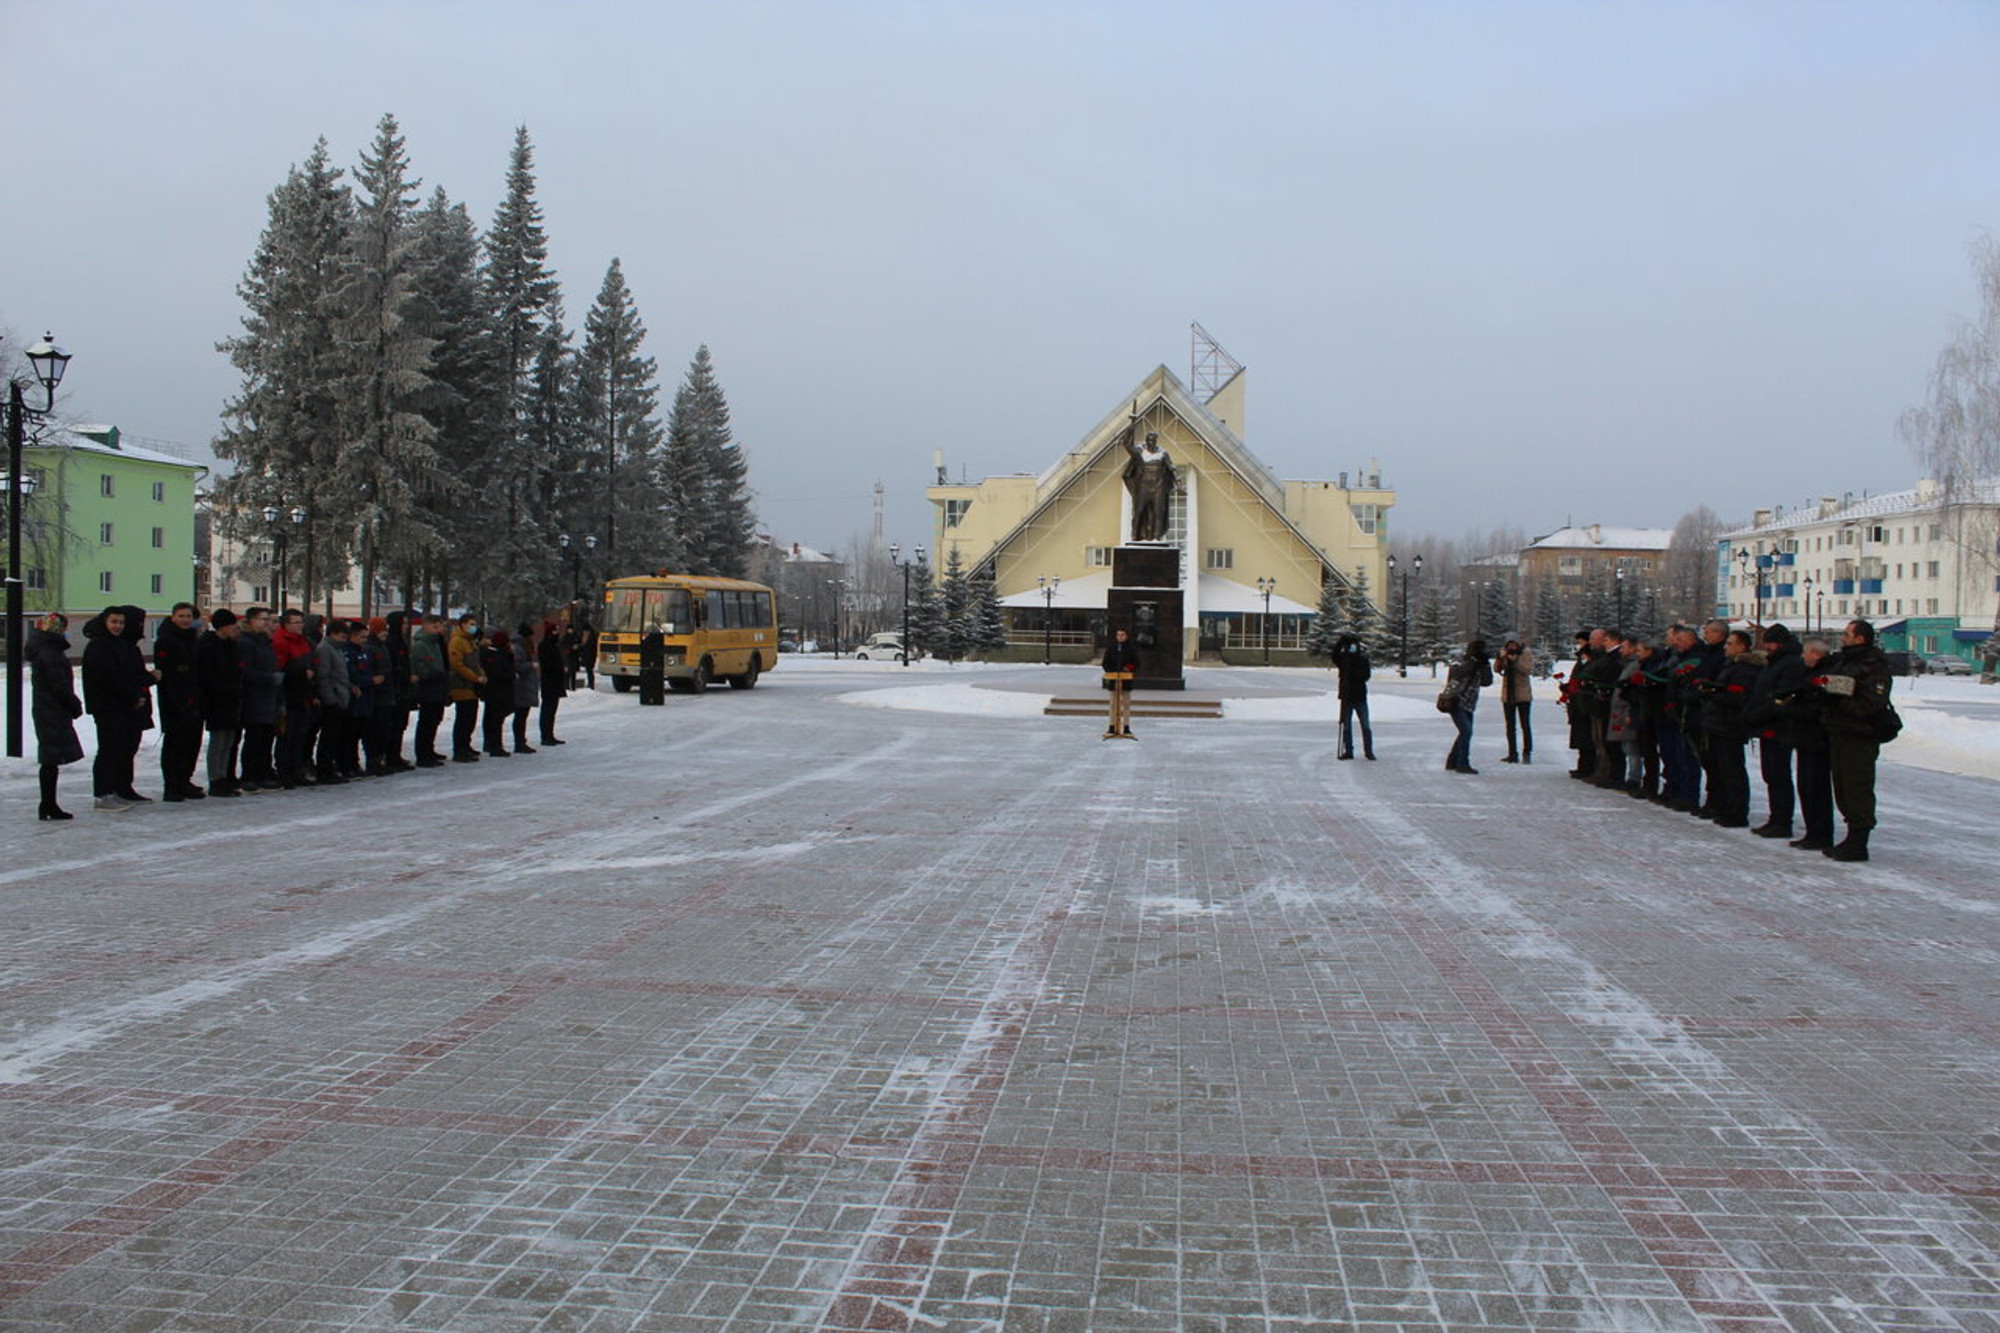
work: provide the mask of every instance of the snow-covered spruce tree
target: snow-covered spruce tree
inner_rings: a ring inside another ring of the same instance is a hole
[[[526,429],[531,369],[558,286],[547,266],[547,246],[533,168],[533,152],[526,126],[520,126],[511,151],[505,193],[485,237],[482,283],[496,362],[495,391],[489,403],[493,433],[478,499],[487,540],[472,579],[480,604],[505,600],[506,591],[521,581],[547,582],[560,562],[540,501],[547,492],[549,461],[535,454]]]
[[[1551,661],[1569,650],[1571,631],[1564,623],[1560,598],[1553,579],[1544,579],[1537,586],[1534,601],[1533,633],[1535,650],[1544,660]]]
[[[972,589],[959,547],[954,543],[949,552],[938,591],[940,614],[940,638],[935,654],[948,661],[958,661],[969,655],[973,636],[972,611]]]
[[[1310,656],[1327,658],[1329,665],[1341,637],[1350,632],[1348,589],[1341,580],[1329,574],[1324,576],[1314,620],[1304,645]]]
[[[1008,643],[1005,620],[996,588],[992,566],[988,564],[980,566],[973,579],[972,629],[968,648],[984,659],[1005,649]]]
[[[1487,640],[1489,649],[1497,651],[1504,637],[1515,630],[1516,613],[1513,596],[1506,581],[1496,579],[1486,584],[1481,591],[1478,612],[1478,636]]]
[[[578,361],[575,409],[581,455],[574,460],[573,475],[563,480],[564,498],[558,508],[579,537],[583,531],[600,532],[617,570],[624,573],[687,568],[686,551],[669,513],[670,500],[665,481],[665,436],[658,418],[659,396],[656,360],[643,352],[647,331],[617,258],[612,259],[585,323],[585,341]]]
[[[435,341],[425,330],[414,271],[417,263],[412,219],[419,182],[410,178],[405,144],[393,115],[384,115],[354,174],[356,197],[331,306],[341,447],[327,488],[359,547],[362,615],[372,615],[379,570],[401,573],[440,544],[418,499],[436,470],[435,429],[423,412],[431,391],[430,360]]]
[[[933,569],[926,558],[918,561],[910,572],[909,612],[908,619],[910,640],[904,647],[939,656],[943,650],[944,638],[942,602]]]
[[[1365,567],[1357,567],[1348,595],[1349,632],[1355,635],[1372,658],[1377,661],[1386,660],[1384,655],[1395,652],[1400,642],[1389,629],[1383,616],[1373,597]]]
[[[338,449],[339,382],[330,312],[353,205],[323,137],[268,198],[268,222],[237,291],[246,306],[242,333],[217,345],[243,377],[237,393],[224,405],[222,430],[213,444],[216,455],[234,466],[215,486],[216,509],[229,535],[254,542],[266,532],[260,510],[266,505],[305,507],[312,542],[289,532],[286,586],[306,601],[305,565],[309,551],[317,558],[316,581],[346,555],[320,493],[331,486]]]
[[[736,577],[743,573],[755,532],[747,485],[747,465],[732,438],[727,400],[716,378],[707,346],[700,347],[676,393],[667,428],[664,476],[671,517],[683,544],[688,572]]]
[[[1458,596],[1455,589],[1438,583],[1428,583],[1414,598],[1416,605],[1411,629],[1413,661],[1431,664],[1435,674],[1436,663],[1457,657],[1461,647],[1457,636]]]
[[[563,304],[558,297],[549,306],[530,373],[522,428],[529,446],[550,462],[542,475],[543,492],[536,498],[552,560],[508,590],[505,606],[510,624],[518,616],[537,615],[550,606],[585,594],[594,606],[597,597],[578,584],[595,577],[596,570],[584,568],[581,543],[595,528],[577,521],[582,507],[576,503],[582,459],[587,448],[578,414],[579,359],[567,328]],[[571,547],[564,549],[560,539],[567,534]]]
[[[426,607],[443,610],[454,605],[453,577],[483,552],[485,520],[479,505],[494,428],[493,414],[485,408],[498,391],[497,369],[479,276],[479,237],[469,211],[438,187],[414,217],[413,276],[423,328],[433,342],[425,415],[435,430],[432,446],[439,464],[429,477],[418,479],[418,503],[425,522],[438,535],[440,544],[409,576],[421,589],[417,599]]]

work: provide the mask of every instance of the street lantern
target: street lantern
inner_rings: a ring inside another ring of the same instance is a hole
[[[71,356],[54,345],[48,333],[24,353],[35,378],[45,393],[45,404],[39,409],[27,407],[21,381],[9,379],[6,418],[9,557],[6,581],[7,659],[7,723],[6,752],[9,757],[23,756],[24,675],[23,662],[25,631],[24,588],[21,566],[21,514],[24,501],[35,488],[25,473],[22,454],[28,417],[44,417],[52,411],[56,389],[62,380]]]
[[[1052,660],[1053,599],[1061,581],[1059,576],[1038,576],[1036,581],[1044,596],[1045,606],[1044,624],[1045,630],[1045,642],[1044,665],[1050,665]]]
[[[1616,625],[1621,635],[1625,632],[1625,591],[1626,567],[1622,560],[1615,565],[1616,612]]]
[[[1263,665],[1270,666],[1270,601],[1277,584],[1275,578],[1259,577],[1255,583],[1262,596],[1264,607],[1261,625],[1262,649]]]
[[[911,638],[910,576],[912,567],[925,561],[926,547],[921,543],[914,547],[912,560],[908,561],[901,560],[900,543],[890,543],[889,550],[892,565],[901,570],[903,581],[903,628],[900,661],[906,668],[910,663],[914,647]]]

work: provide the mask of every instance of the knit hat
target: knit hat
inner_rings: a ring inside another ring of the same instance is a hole
[[[215,609],[210,618],[211,628],[219,629],[237,623],[239,618],[236,613],[226,607]]]
[[[389,627],[388,620],[384,617],[377,616],[368,619],[368,628],[370,632],[378,634],[386,633]]]
[[[492,630],[491,641],[492,645],[497,648],[506,648],[510,646],[509,637],[505,630]]]

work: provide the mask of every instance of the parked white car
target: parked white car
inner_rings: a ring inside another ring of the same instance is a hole
[[[860,646],[855,655],[858,660],[885,661],[902,661],[905,656],[900,633],[885,630],[872,635]],[[920,649],[915,655],[919,660],[923,655]]]

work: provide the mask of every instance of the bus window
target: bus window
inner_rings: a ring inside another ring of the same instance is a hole
[[[645,632],[651,632],[657,629],[663,629],[663,590],[650,589],[645,591],[645,606],[643,620],[643,628]]]
[[[706,627],[712,630],[724,628],[727,622],[724,607],[724,594],[718,590],[706,593]]]
[[[766,592],[758,592],[750,594],[755,603],[753,625],[758,628],[770,628],[772,623],[773,595]]]
[[[642,633],[642,591],[633,589],[616,589],[611,592],[606,604],[603,633]]]
[[[671,635],[688,633],[692,630],[690,606],[687,590],[679,588],[673,588],[664,591],[664,633]]]

